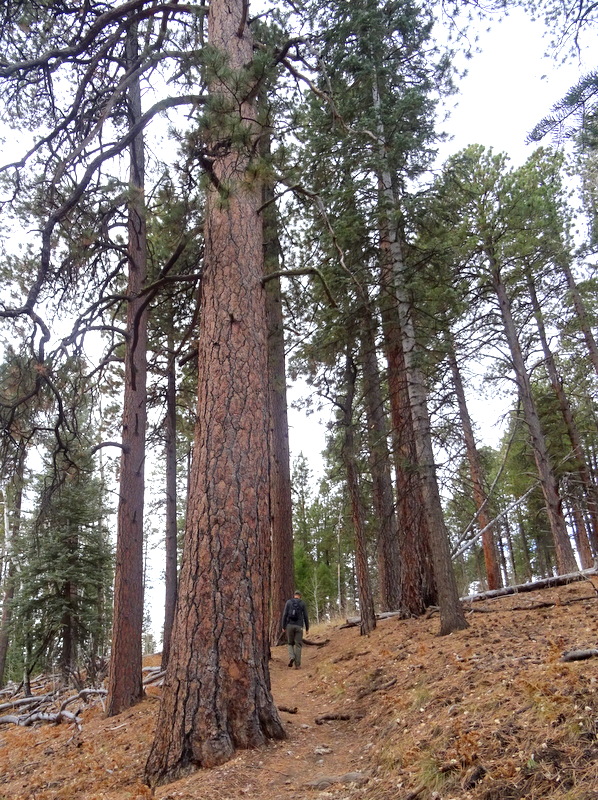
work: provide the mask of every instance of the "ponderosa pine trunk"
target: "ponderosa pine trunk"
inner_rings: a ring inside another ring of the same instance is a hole
[[[500,588],[502,584],[495,543],[488,510],[488,499],[483,485],[482,470],[466,399],[461,373],[457,360],[453,339],[449,329],[447,336],[447,355],[452,374],[455,393],[473,488],[474,503],[476,508],[478,525],[482,532],[482,544],[486,576],[489,590]]]
[[[347,354],[345,372],[345,389],[346,393],[343,404],[343,424],[344,430],[342,448],[342,456],[346,472],[348,493],[350,501],[355,545],[355,559],[360,618],[360,634],[366,635],[376,628],[376,620],[368,566],[365,526],[365,515],[361,495],[356,458],[354,438],[353,403],[355,391],[356,369],[350,354]]]
[[[361,347],[361,360],[363,367],[363,395],[368,425],[368,437],[370,468],[372,479],[372,497],[377,527],[378,582],[379,589],[380,607],[382,611],[398,610],[401,602],[401,568],[397,520],[395,511],[388,442],[388,433],[386,416],[382,394],[375,339],[374,323],[369,309],[364,308],[362,314],[362,323],[360,327]]]
[[[281,621],[286,600],[292,596],[294,589],[294,562],[290,458],[283,313],[280,277],[272,277],[266,283],[266,299],[268,334],[268,371],[270,422],[269,431],[270,461],[270,509],[272,549],[271,556],[271,587],[270,644],[275,646],[281,637]],[[264,206],[262,210],[264,245],[264,276],[272,275],[280,269],[280,249],[273,187],[269,184],[263,188]]]
[[[268,622],[270,559],[268,366],[262,225],[259,213],[263,193],[255,175],[248,172],[257,137],[250,70],[254,51],[244,0],[213,0],[209,7],[208,38],[214,54],[210,92],[215,101],[206,131],[212,135],[211,150],[214,155],[205,208],[205,245],[199,337],[197,421],[184,548],[170,654],[154,740],[146,766],[146,780],[152,785],[168,782],[199,767],[211,767],[229,760],[237,750],[262,746],[268,739],[286,736],[270,691]],[[230,135],[242,127],[245,136]]]
[[[544,322],[544,318],[531,272],[528,270],[526,276],[528,288],[544,356],[544,362],[551,386],[558,402],[560,411],[571,443],[580,484],[586,500],[590,523],[590,537],[595,553],[598,554],[598,491],[591,478],[581,439],[569,400],[564,390],[557,368],[554,356],[550,348]],[[592,567],[593,559],[585,523],[578,529],[580,540],[578,546],[582,568]]]
[[[568,289],[577,317],[578,322],[583,335],[591,362],[597,375],[598,375],[598,346],[594,337],[589,320],[589,316],[579,290],[576,284],[569,264],[565,262],[561,264],[561,268],[565,277]]]
[[[555,477],[550,464],[547,447],[541,427],[512,313],[506,287],[501,277],[500,269],[490,247],[486,247],[486,256],[490,264],[492,285],[497,298],[515,377],[518,388],[526,424],[529,431],[535,461],[544,498],[546,511],[555,549],[557,567],[560,574],[572,573],[578,569],[563,515]]]
[[[421,481],[422,498],[426,516],[440,616],[440,636],[468,627],[460,601],[451,558],[448,533],[444,519],[437,479],[431,435],[431,428],[427,405],[427,393],[424,379],[417,362],[417,344],[412,317],[412,307],[407,290],[404,261],[396,227],[389,220],[390,211],[398,206],[390,173],[383,170],[380,174],[381,187],[380,208],[381,227],[387,237],[387,243],[381,250],[390,260],[393,295],[395,299],[401,334],[407,384],[416,450],[418,471]]]
[[[424,513],[420,479],[416,467],[416,455],[400,329],[392,287],[392,277],[389,257],[384,245],[387,240],[386,230],[381,230],[382,244],[380,304],[385,354],[387,363],[389,402],[392,426],[391,431],[392,452],[395,470],[397,517],[401,570],[400,603],[398,608],[406,617],[423,615],[426,606],[436,604],[437,600],[429,547],[429,537]]]
[[[145,286],[147,270],[147,248],[144,185],[145,164],[144,137],[140,132],[130,145],[130,169],[128,219],[128,276],[127,295],[128,301],[125,340],[125,376],[117,531],[112,638],[106,716],[117,715],[137,702],[142,696],[143,558],[144,469],[147,410],[147,313],[141,292]],[[141,92],[138,78],[132,80],[129,91],[129,110],[131,127],[141,116]],[[127,36],[127,62],[134,64],[138,55],[137,27],[132,24]]]
[[[174,337],[170,332],[168,337],[169,357],[167,371],[165,432],[166,509],[165,530],[165,609],[161,666],[164,671],[168,663],[170,648],[170,641],[177,597],[177,557],[178,553],[177,518],[177,456],[176,433],[176,364],[174,354]]]

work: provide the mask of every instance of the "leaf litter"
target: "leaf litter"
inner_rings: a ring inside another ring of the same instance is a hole
[[[324,647],[305,647],[302,670],[288,669],[285,646],[273,649],[271,664],[272,691],[289,737],[256,751],[241,751],[228,763],[211,770],[202,770],[156,790],[154,797],[169,800],[358,800],[598,800],[598,658],[563,663],[564,653],[598,647],[598,593],[590,580],[566,586],[466,605],[469,629],[439,638],[437,614],[405,621],[397,617],[381,620],[370,637],[360,637],[357,628],[342,628],[342,620],[313,628],[310,637],[330,640]],[[149,685],[144,701],[115,718],[105,719],[100,701],[90,701],[77,715],[77,723],[0,726],[0,800],[139,800],[153,795],[143,783],[143,769],[152,739],[160,689]],[[159,655],[145,659],[148,665],[159,663]]]

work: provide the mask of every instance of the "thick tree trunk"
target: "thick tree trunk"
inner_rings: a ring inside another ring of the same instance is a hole
[[[284,341],[284,332],[282,306],[282,292],[279,278],[272,278],[266,282],[266,299],[268,334],[268,370],[270,421],[269,430],[270,462],[270,510],[272,549],[270,625],[269,629],[270,643],[275,646],[281,634],[281,621],[285,603],[294,592],[294,569],[291,484]],[[264,202],[268,202],[262,212],[264,231],[264,271],[266,276],[278,271],[280,266],[276,210],[273,200],[274,192],[269,184],[264,190]]]
[[[534,280],[529,270],[527,276],[528,289],[542,347],[546,369],[551,385],[558,402],[560,411],[563,418],[572,447],[580,483],[586,499],[591,526],[590,536],[595,553],[598,554],[598,491],[590,476],[587,460],[571,406],[560,379],[553,354],[550,348],[546,332],[542,310],[537,295]],[[589,568],[592,564],[592,556],[587,537],[585,525],[579,532],[580,537],[579,550],[583,568]]]
[[[253,104],[238,98],[250,96],[250,77],[245,71],[252,61],[252,43],[247,24],[247,7],[241,0],[215,0],[210,4],[208,29],[211,47],[222,55],[223,76],[209,87],[218,100],[209,130],[220,139],[213,142],[214,163],[205,211],[205,249],[199,341],[199,374],[197,422],[185,541],[171,649],[155,736],[146,767],[146,779],[155,786],[199,768],[217,765],[233,757],[236,749],[262,746],[268,738],[285,738],[285,733],[270,692],[268,665],[268,621],[270,558],[267,331],[263,277],[262,223],[258,213],[262,197],[256,178],[248,175],[249,156],[255,143]],[[230,125],[245,127],[247,150],[230,133]]]
[[[177,589],[177,475],[176,414],[176,380],[173,336],[169,333],[169,360],[167,372],[166,403],[165,434],[166,505],[165,540],[165,610],[161,666],[164,671],[168,663],[170,648],[170,643],[176,603]]]
[[[376,626],[376,620],[367,559],[367,548],[365,528],[365,516],[361,497],[355,451],[354,438],[353,405],[355,391],[356,369],[352,359],[348,353],[346,361],[345,380],[346,396],[344,402],[343,424],[344,428],[344,435],[342,449],[342,454],[347,477],[347,487],[350,500],[355,543],[355,554],[357,585],[361,621],[360,628],[361,635],[368,635]]]
[[[144,468],[145,461],[147,346],[147,313],[143,309],[144,299],[139,295],[146,283],[147,255],[144,186],[145,161],[143,135],[139,134],[130,145],[130,192],[128,224],[128,300],[125,346],[125,382],[123,408],[122,452],[120,474],[114,595],[114,610],[110,667],[106,705],[106,716],[117,715],[138,701],[142,696],[143,552]],[[139,81],[134,79],[129,90],[130,122],[132,126],[141,116],[141,98]],[[127,39],[127,61],[133,64],[137,56],[136,26],[132,26]]]
[[[472,424],[467,405],[464,388],[450,330],[447,335],[448,348],[447,353],[453,379],[454,386],[472,482],[474,499],[479,527],[482,531],[482,542],[485,568],[489,590],[500,588],[501,578],[493,532],[490,526],[490,516],[488,512],[488,500],[483,485],[481,464],[475,441]]]
[[[486,252],[491,268],[491,276],[493,287],[497,297],[515,376],[520,395],[525,420],[530,433],[531,442],[546,509],[554,543],[558,569],[562,573],[569,573],[576,570],[577,566],[562,511],[555,478],[549,460],[547,448],[540,424],[516,329],[512,315],[511,308],[505,285],[501,278],[499,268],[490,248]]]
[[[368,424],[370,467],[372,478],[373,503],[377,524],[378,581],[379,587],[380,606],[383,611],[400,609],[401,597],[401,570],[398,532],[393,493],[386,416],[382,396],[372,316],[368,309],[364,309],[360,328],[361,340],[361,359],[363,366],[363,392]]]

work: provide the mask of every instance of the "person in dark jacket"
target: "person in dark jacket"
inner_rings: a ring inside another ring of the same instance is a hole
[[[295,591],[294,596],[286,602],[283,614],[282,623],[282,627],[283,633],[286,633],[288,646],[289,660],[288,666],[299,670],[301,664],[301,659],[303,639],[303,632],[304,626],[306,634],[309,630],[309,623],[307,611],[305,604],[301,598],[301,592]]]

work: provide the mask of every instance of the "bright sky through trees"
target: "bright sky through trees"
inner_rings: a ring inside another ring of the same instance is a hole
[[[514,166],[520,166],[538,145],[526,142],[527,136],[537,122],[549,113],[552,107],[592,65],[588,47],[578,57],[571,57],[563,62],[553,55],[546,55],[549,43],[544,24],[541,20],[533,21],[527,12],[520,8],[513,8],[508,15],[478,26],[478,41],[469,40],[475,48],[469,60],[458,58],[458,68],[467,68],[467,74],[457,82],[458,93],[447,99],[445,109],[449,115],[446,120],[439,119],[439,130],[444,130],[450,137],[438,147],[437,166],[441,165],[449,156],[470,144],[477,143],[509,154]],[[291,457],[295,458],[301,451],[306,456],[312,469],[318,474],[321,460],[319,455],[324,446],[325,424],[330,410],[308,416],[304,411],[291,408],[289,414]],[[478,404],[473,396],[470,400],[472,413],[488,444],[496,445],[502,433],[500,403],[488,405],[487,396]],[[301,383],[295,391],[291,390],[290,399],[303,395],[308,388]]]

